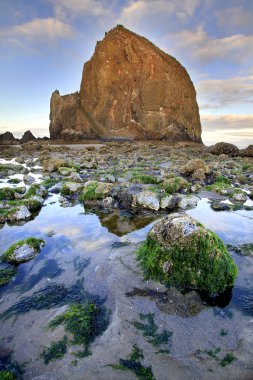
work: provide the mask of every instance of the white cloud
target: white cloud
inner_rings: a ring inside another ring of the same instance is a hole
[[[228,8],[215,13],[215,15],[217,19],[218,25],[223,28],[233,28],[239,26],[244,26],[248,24],[252,24],[252,13],[240,6],[238,7]]]
[[[73,16],[76,17],[85,15],[89,15],[97,17],[103,17],[112,14],[104,0],[104,2],[96,0],[52,0],[56,16],[60,18],[60,19],[64,19],[69,16]]]
[[[75,34],[71,26],[56,19],[51,18],[41,19],[37,18],[29,22],[14,26],[0,29],[0,40],[3,44],[8,45],[16,45],[21,47],[26,45],[27,42],[51,42],[59,39],[72,37]]]
[[[227,60],[229,59],[238,62],[244,62],[252,58],[253,50],[253,35],[237,34],[222,38],[210,37],[201,25],[194,30],[185,30],[175,33],[166,35],[167,45],[173,48],[175,52],[181,53],[189,59],[193,59],[196,61],[200,61],[207,63],[217,59]]]
[[[186,0],[182,1],[174,0],[138,0],[136,1],[132,1],[122,9],[118,22],[123,24],[129,27],[134,26],[140,26],[140,23],[144,22],[146,23],[150,21],[155,22],[158,24],[162,18],[166,17],[168,23],[168,16],[171,16],[174,20],[177,19],[182,21],[187,19],[193,15],[198,4],[200,0]]]
[[[253,115],[237,115],[231,114],[225,115],[221,115],[201,114],[202,132],[202,137],[203,141],[206,145],[210,145],[222,141],[228,142],[232,143],[236,145],[240,148],[243,148],[253,143]]]
[[[235,77],[227,79],[222,80],[212,79],[200,81],[197,85],[197,92],[201,110],[202,109],[211,109],[221,108],[229,106],[234,107],[235,104],[239,105],[242,104],[248,104],[252,103],[252,110],[253,108],[253,74],[252,76],[240,77]]]

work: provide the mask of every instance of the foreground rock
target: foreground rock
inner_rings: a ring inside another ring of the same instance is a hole
[[[170,285],[186,288],[191,288],[206,292],[211,295],[222,292],[233,285],[237,275],[237,268],[223,243],[219,237],[204,227],[190,216],[183,214],[174,214],[166,217],[155,224],[149,233],[147,238],[137,252],[138,258],[148,276]]]
[[[195,89],[185,68],[173,57],[163,52],[147,40],[121,26],[117,26],[105,35],[104,39],[97,44],[93,57],[84,65],[80,91],[73,94],[62,96],[57,90],[52,94],[50,108],[50,138],[55,139],[76,140],[84,138],[94,138],[99,137],[117,139],[160,139],[201,141],[201,127]]]
[[[39,254],[41,249],[45,244],[44,240],[40,239],[32,238],[27,238],[29,239],[22,240],[14,244],[2,255],[1,259],[2,261],[17,265],[23,262],[29,261],[35,257]]]

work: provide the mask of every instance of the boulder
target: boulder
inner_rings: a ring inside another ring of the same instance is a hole
[[[198,159],[193,159],[191,160],[186,164],[180,168],[180,173],[187,175],[191,175],[196,179],[200,179],[195,177],[199,177],[200,174],[207,174],[210,172],[210,168],[207,166],[203,160],[196,158]]]
[[[144,269],[147,276],[163,282],[168,285],[177,286],[183,288],[191,288],[206,292],[210,295],[214,295],[220,293],[233,286],[238,271],[235,264],[221,239],[216,235],[188,215],[175,213],[167,216],[154,224],[148,235],[146,240],[140,247],[137,252],[137,256]]]
[[[220,155],[224,154],[231,157],[238,156],[240,153],[239,149],[234,145],[229,143],[221,142],[219,142],[214,145],[210,146],[207,148],[207,152],[212,154],[215,155]]]
[[[240,150],[240,156],[247,157],[253,157],[253,145],[249,145],[247,148]]]
[[[53,92],[50,104],[50,135],[51,139],[76,140],[88,138],[125,139],[156,139],[183,140],[201,142],[201,126],[195,88],[185,68],[173,57],[162,51],[146,39],[130,31],[119,25],[106,34],[104,39],[97,43],[94,54],[90,60],[84,64],[80,91],[67,95],[61,96],[58,90]]]

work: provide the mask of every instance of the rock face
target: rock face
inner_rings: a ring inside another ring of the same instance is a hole
[[[87,138],[145,139],[191,140],[192,141],[201,142],[201,127],[195,89],[186,70],[176,59],[162,51],[147,40],[121,26],[117,26],[105,35],[104,39],[96,45],[95,53],[90,60],[84,64],[80,92],[63,96],[57,90],[52,93],[50,108],[50,138],[55,139],[62,139],[69,140]]]
[[[0,135],[0,145],[9,145],[17,143],[18,141],[13,135],[13,134],[7,131],[7,132],[4,133]]]

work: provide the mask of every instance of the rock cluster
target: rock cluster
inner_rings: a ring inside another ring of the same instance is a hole
[[[51,98],[50,113],[50,137],[54,139],[75,140],[86,138],[138,139],[154,139],[187,140],[201,142],[201,127],[195,89],[186,69],[173,57],[166,54],[146,39],[126,29],[122,26],[117,26],[105,35],[104,39],[96,45],[95,53],[89,61],[84,64],[80,91],[69,95],[61,96],[58,90],[54,91]]]

